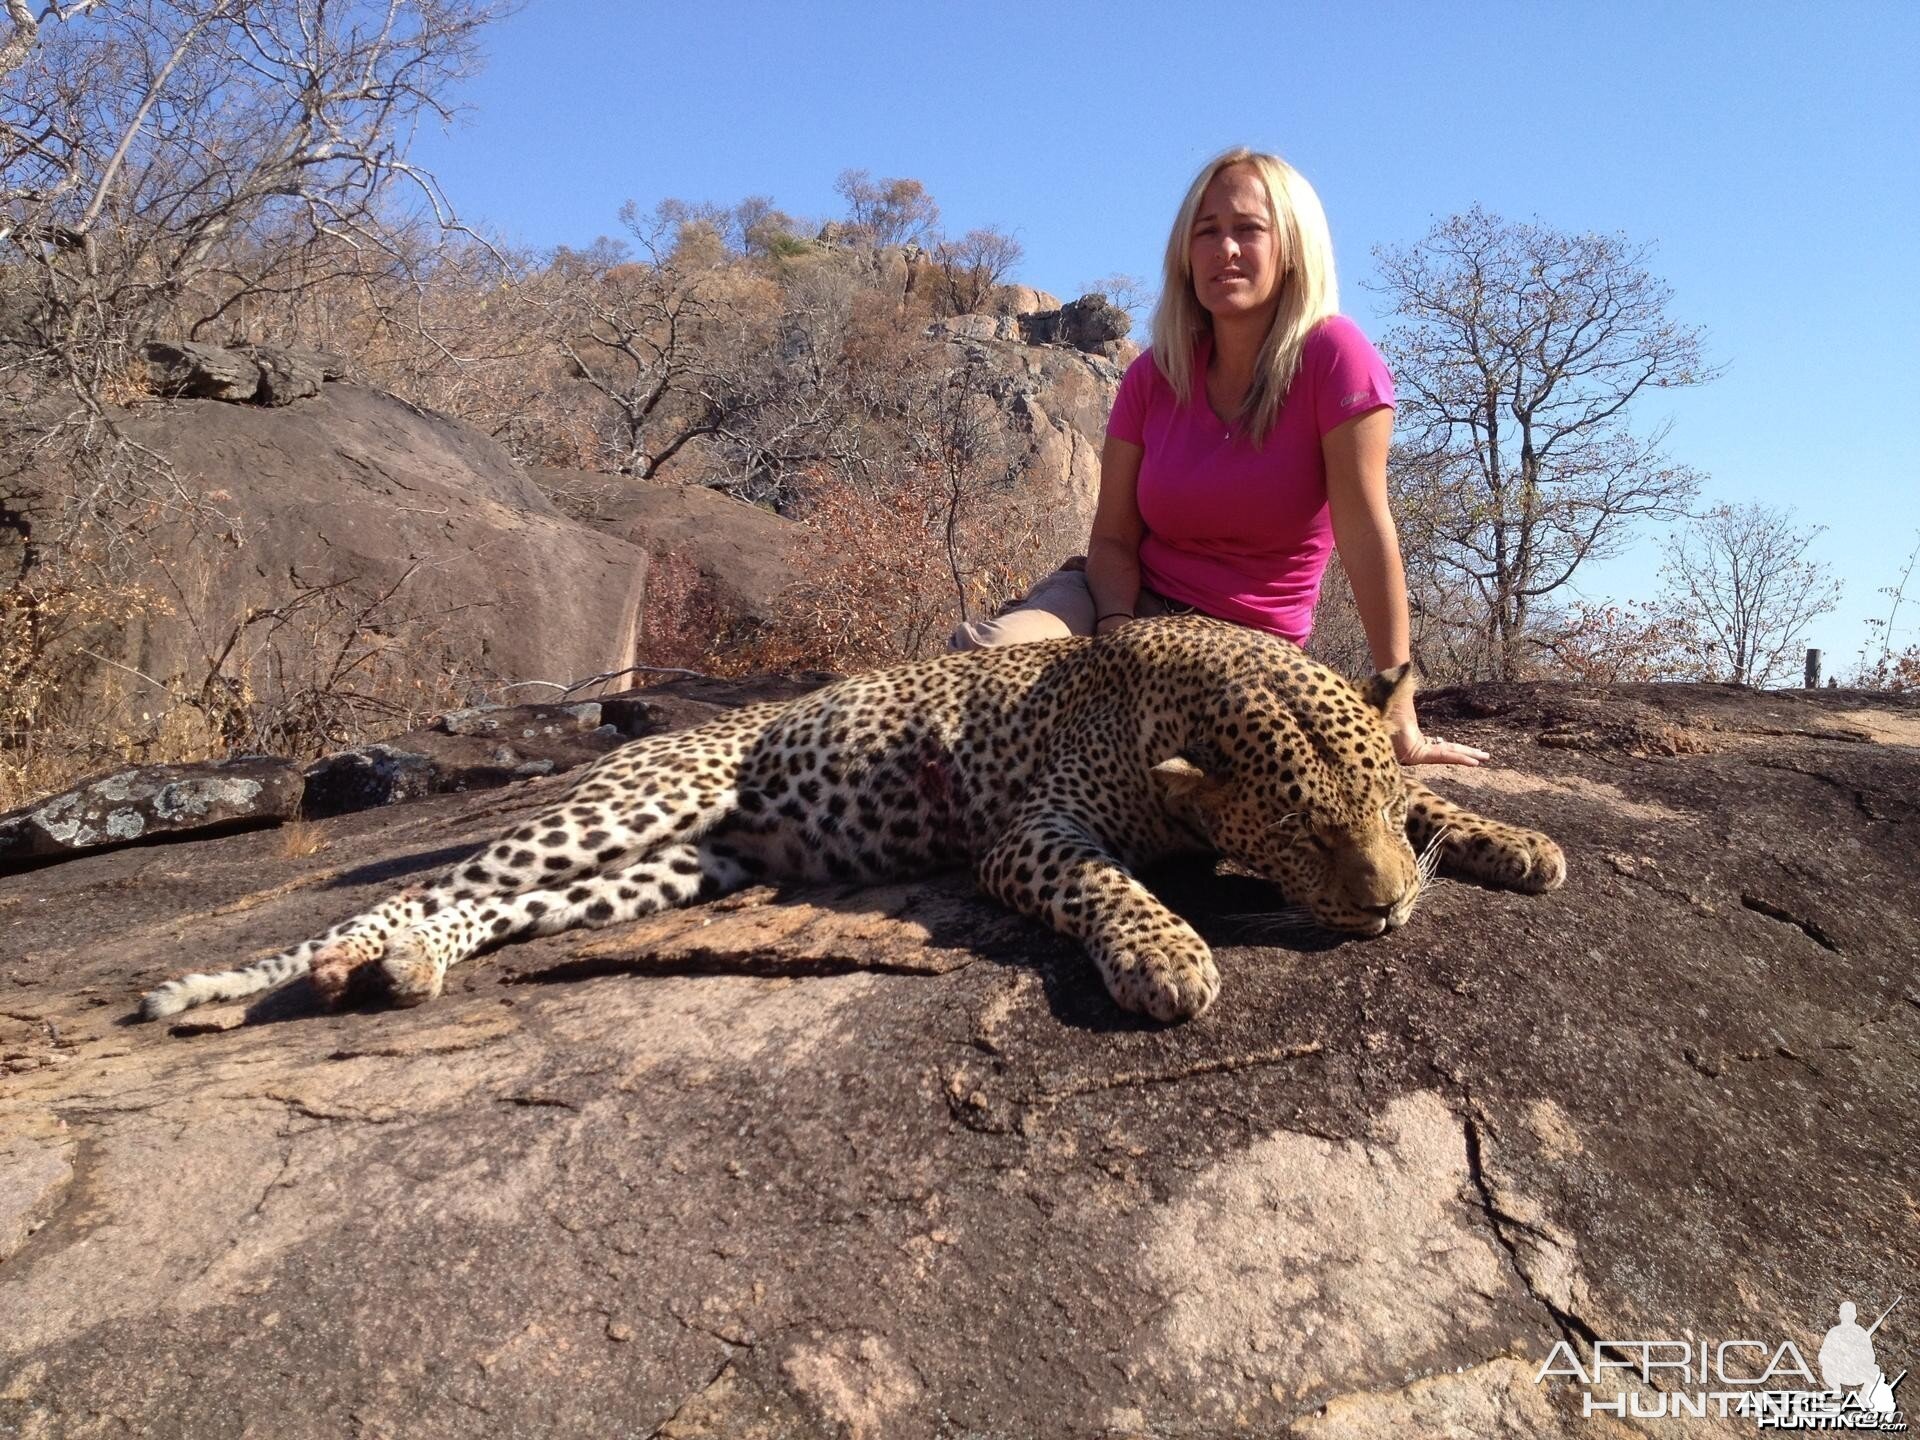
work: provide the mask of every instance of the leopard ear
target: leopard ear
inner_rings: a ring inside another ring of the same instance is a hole
[[[1166,798],[1178,802],[1204,804],[1223,788],[1221,781],[1184,757],[1176,755],[1153,766],[1151,773],[1157,788]]]
[[[1371,677],[1359,686],[1362,697],[1372,708],[1384,715],[1394,707],[1411,703],[1417,682],[1414,667],[1410,661]]]

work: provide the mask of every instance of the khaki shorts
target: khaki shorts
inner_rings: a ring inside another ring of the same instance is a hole
[[[951,635],[948,648],[953,651],[997,647],[1065,637],[1094,635],[1096,619],[1095,604],[1085,575],[1085,557],[1073,557],[1033,587],[1032,591],[994,619],[961,623]],[[1195,612],[1194,606],[1168,599],[1142,585],[1133,612],[1138,618]]]

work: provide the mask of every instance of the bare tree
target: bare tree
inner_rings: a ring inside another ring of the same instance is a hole
[[[1017,239],[993,226],[973,230],[957,241],[940,240],[933,246],[933,256],[941,281],[938,307],[943,314],[958,315],[977,312],[1017,265],[1025,252]]]
[[[478,32],[502,7],[484,0],[136,0],[132,3],[49,6],[36,24],[22,0],[7,0],[13,27],[4,54],[19,57],[0,81],[0,240],[42,275],[49,332],[90,322],[103,339],[116,328],[135,334],[222,265],[223,249],[273,232],[281,247],[326,241],[392,258],[384,211],[398,182],[434,217],[451,225],[454,215],[434,179],[407,158],[406,142],[421,118],[450,119],[445,92],[476,65]]]
[[[865,169],[848,169],[840,174],[834,188],[848,203],[848,220],[875,248],[926,240],[936,231],[939,220],[939,207],[920,181],[908,178],[886,178],[875,181]]]
[[[1894,583],[1877,590],[1889,602],[1886,615],[1867,619],[1869,639],[1860,652],[1852,684],[1865,688],[1905,691],[1920,690],[1920,643],[1912,643],[1897,649],[1898,617],[1908,598],[1907,593],[1920,562],[1920,535],[1916,535],[1916,545],[1908,554]]]
[[[1400,437],[1394,466],[1400,492],[1423,511],[1433,565],[1473,586],[1495,675],[1507,679],[1521,672],[1530,619],[1540,601],[1562,589],[1586,561],[1616,552],[1636,520],[1679,513],[1698,487],[1697,475],[1661,455],[1666,427],[1638,436],[1628,426],[1628,406],[1647,390],[1699,384],[1717,374],[1703,358],[1701,332],[1678,325],[1666,314],[1671,291],[1645,268],[1651,250],[1617,235],[1569,234],[1541,225],[1509,222],[1477,207],[1441,222],[1410,249],[1376,249],[1380,282],[1400,322],[1382,342],[1399,384]]]
[[[692,441],[718,433],[726,411],[725,376],[713,362],[706,330],[718,319],[718,308],[703,287],[711,282],[699,266],[689,274],[676,256],[685,236],[685,222],[662,212],[644,221],[630,202],[621,217],[646,254],[636,259],[626,243],[603,239],[585,251],[556,250],[540,280],[528,288],[528,299],[542,314],[543,333],[570,365],[574,375],[602,397],[610,414],[600,459],[608,471],[650,478]]]
[[[750,257],[787,256],[805,250],[805,244],[799,237],[805,228],[802,222],[776,207],[769,196],[749,196],[733,207],[733,224],[737,234],[737,250]]]
[[[1101,294],[1113,305],[1124,312],[1137,324],[1151,308],[1153,303],[1153,290],[1138,276],[1116,272],[1086,282],[1079,287],[1080,295]]]
[[[1824,527],[1794,528],[1791,511],[1757,503],[1717,506],[1691,522],[1665,544],[1665,604],[1688,628],[1702,670],[1707,677],[1764,687],[1798,664],[1795,648],[1803,644],[1808,625],[1837,607],[1842,587],[1824,564],[1806,559],[1807,548]]]
[[[719,427],[713,445],[715,468],[704,483],[748,501],[788,514],[803,485],[826,469],[854,484],[870,475],[870,437],[860,405],[849,388],[846,355],[856,291],[851,277],[838,269],[795,274],[787,285],[756,298],[778,314],[762,327],[743,315],[735,340],[718,360],[727,371],[733,404]]]
[[[922,375],[919,400],[907,418],[908,454],[931,483],[927,491],[954,587],[959,621],[971,619],[971,568],[965,555],[962,537],[971,512],[988,496],[1009,489],[1015,477],[1014,461],[998,408],[987,394],[988,374],[977,352],[969,352],[955,363]]]
[[[80,531],[131,514],[192,508],[194,502],[157,461],[122,444],[111,402],[133,384],[140,342],[235,314],[243,299],[350,274],[367,281],[413,264],[419,252],[395,241],[411,212],[442,228],[456,222],[434,179],[408,159],[407,141],[421,119],[448,117],[447,91],[477,63],[477,34],[502,8],[501,0],[76,0],[33,11],[29,0],[4,0],[6,30],[0,37],[0,297],[7,314],[0,381],[36,401],[0,417],[0,453],[75,477],[55,552],[71,548]],[[110,534],[104,554],[125,548]]]

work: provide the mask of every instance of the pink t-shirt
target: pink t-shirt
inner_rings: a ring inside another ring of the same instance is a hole
[[[1122,379],[1107,433],[1144,448],[1137,493],[1146,532],[1140,550],[1142,580],[1150,589],[1214,615],[1305,643],[1332,543],[1321,437],[1346,421],[1395,402],[1392,380],[1383,359],[1353,321],[1337,315],[1318,324],[1305,341],[1298,371],[1263,445],[1256,449],[1241,426],[1224,423],[1211,409],[1203,384],[1211,337],[1202,337],[1195,355],[1193,400],[1182,408],[1148,350],[1135,360]]]

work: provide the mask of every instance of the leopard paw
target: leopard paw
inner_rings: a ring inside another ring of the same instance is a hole
[[[374,959],[365,946],[351,941],[341,941],[324,946],[313,955],[309,963],[309,978],[313,989],[322,1002],[331,1007],[339,1006],[345,998],[356,973]]]
[[[1101,958],[1101,970],[1111,997],[1125,1010],[1146,1015],[1165,1024],[1193,1018],[1203,1013],[1219,994],[1220,975],[1209,951],[1202,945],[1190,953],[1152,946],[1111,951]]]
[[[1516,830],[1513,835],[1513,851],[1510,858],[1515,873],[1509,883],[1516,889],[1525,893],[1536,894],[1559,888],[1566,879],[1566,861],[1562,849],[1546,835],[1534,831]]]
[[[1450,868],[1491,885],[1536,895],[1559,887],[1566,878],[1566,861],[1561,848],[1541,832],[1500,825],[1467,836],[1455,855],[1449,855]]]
[[[386,988],[386,997],[393,1006],[404,1008],[416,1006],[440,995],[444,983],[445,967],[435,962],[418,941],[403,933],[390,943],[381,961],[381,975]]]

